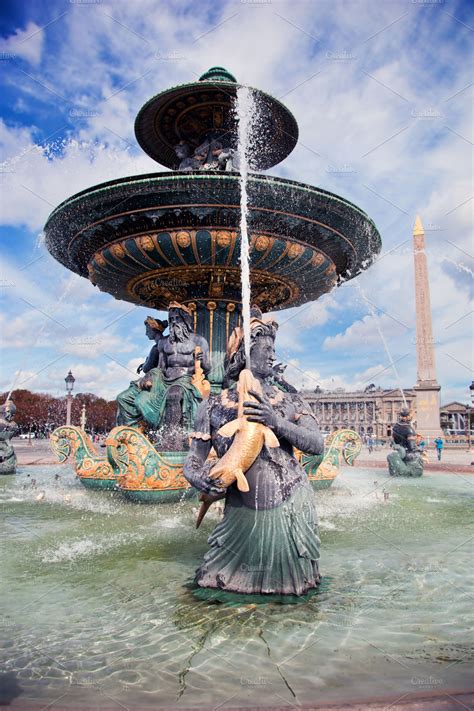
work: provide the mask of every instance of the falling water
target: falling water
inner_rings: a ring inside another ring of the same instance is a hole
[[[381,339],[392,369],[395,375],[405,408],[407,407],[407,403],[400,377],[383,332],[380,323],[377,313],[373,305],[366,296],[360,284],[355,279],[354,283],[359,292],[361,297],[365,302],[371,315],[373,316],[377,330]]]
[[[238,151],[240,163],[240,203],[241,213],[240,228],[241,246],[240,250],[242,297],[242,310],[246,366],[250,368],[250,308],[251,296],[249,250],[248,219],[248,199],[247,188],[249,157],[249,149],[251,141],[252,117],[254,110],[254,102],[251,90],[246,87],[239,87],[237,91],[237,104],[236,108],[238,123]]]

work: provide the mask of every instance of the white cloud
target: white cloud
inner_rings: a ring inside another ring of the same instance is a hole
[[[385,337],[389,340],[405,334],[407,330],[403,324],[395,320],[388,315],[375,316],[368,314],[361,319],[356,321],[343,332],[333,336],[329,336],[324,340],[323,347],[327,350],[332,350],[336,349],[350,353],[351,349],[363,349],[373,352],[375,346],[376,350],[383,349],[383,343],[381,339],[379,327],[384,334],[390,334]]]
[[[6,38],[0,38],[0,52],[7,56],[12,55],[12,59],[19,57],[25,60],[34,66],[39,65],[41,60],[44,42],[44,29],[34,22],[28,22],[25,29],[17,29],[13,34]]]
[[[57,105],[59,122],[73,123],[70,141],[37,147],[38,127],[0,124],[0,142],[8,159],[4,177],[3,224],[40,230],[53,207],[73,193],[107,179],[162,169],[135,148],[132,122],[138,109],[152,94],[177,84],[195,80],[208,66],[225,63],[240,80],[280,96],[298,119],[301,141],[291,156],[271,173],[321,186],[348,198],[366,210],[380,228],[385,252],[397,247],[357,279],[376,308],[394,356],[406,354],[402,379],[408,387],[415,380],[413,269],[411,234],[416,211],[421,213],[426,233],[439,380],[448,393],[461,390],[465,371],[451,357],[464,361],[469,350],[468,321],[462,317],[472,309],[463,267],[469,267],[471,210],[471,96],[469,66],[461,61],[469,33],[438,5],[428,8],[414,2],[399,16],[393,3],[358,2],[356,18],[343,3],[325,4],[316,14],[313,3],[278,2],[254,6],[250,3],[200,3],[199,12],[183,12],[177,5],[141,0],[139,13],[133,3],[74,5],[54,27],[55,37],[61,32],[61,46],[44,56],[30,48],[31,61],[41,59],[41,82],[73,103],[65,103],[39,83],[25,78],[17,86],[22,108],[32,100]],[[276,346],[310,365],[309,371],[334,386],[350,385],[352,368],[368,374],[376,361],[386,367],[387,361],[375,323],[350,282],[311,306],[276,314],[281,325]],[[78,279],[65,299],[64,319],[89,338],[100,338],[112,315],[131,308],[99,293],[86,280]],[[40,270],[6,271],[24,298],[44,308],[54,304],[62,287],[50,286],[63,270],[48,256],[43,261],[55,279]],[[23,343],[43,317],[14,302],[14,293],[7,297],[11,343]],[[131,354],[129,336],[121,337],[124,320],[106,338],[109,355]],[[56,344],[59,334],[48,326],[32,359],[39,358],[49,339]],[[321,353],[306,352],[312,333],[325,343]],[[87,353],[103,363],[105,348],[98,346]],[[341,373],[333,375],[333,360],[343,352],[349,357],[336,363]],[[95,377],[116,377],[102,365]],[[79,364],[83,357],[80,345],[71,344]],[[126,323],[140,323],[142,309]],[[147,345],[140,341],[135,350],[144,352]],[[10,83],[16,78],[9,63]],[[259,48],[259,62],[255,62],[255,46]],[[454,268],[448,258],[462,265]]]

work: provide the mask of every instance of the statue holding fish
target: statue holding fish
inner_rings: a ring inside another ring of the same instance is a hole
[[[322,454],[324,444],[316,420],[297,393],[287,392],[276,386],[274,378],[276,323],[254,309],[251,324],[250,369],[246,365],[242,330],[235,329],[229,340],[226,362],[226,379],[236,384],[216,395],[212,395],[199,406],[189,453],[184,466],[184,476],[199,491],[202,503],[198,526],[213,501],[225,498],[224,516],[209,538],[210,548],[196,574],[195,583],[201,591],[210,591],[212,597],[230,593],[290,596],[301,596],[318,587],[320,577],[318,564],[320,544],[313,492],[306,473],[294,455],[294,448],[313,454]],[[207,459],[212,447],[218,459]]]

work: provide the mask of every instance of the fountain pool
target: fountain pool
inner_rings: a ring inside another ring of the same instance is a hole
[[[331,489],[316,492],[322,539],[322,590],[306,604],[220,605],[197,601],[187,586],[207,547],[206,539],[217,521],[212,506],[198,534],[194,527],[197,505],[193,500],[158,507],[132,506],[108,492],[85,491],[69,467],[21,467],[16,477],[0,477],[0,499],[2,504],[1,591],[2,628],[0,654],[4,694],[12,690],[12,705],[110,708],[279,706],[378,698],[395,700],[416,692],[428,695],[467,689],[469,667],[474,655],[473,639],[467,632],[472,606],[472,482],[468,476],[440,473],[413,480],[393,480],[385,471],[344,468]]]

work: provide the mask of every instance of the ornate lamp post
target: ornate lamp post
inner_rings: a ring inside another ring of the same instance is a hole
[[[87,420],[86,413],[86,409],[85,404],[83,404],[81,414],[81,429],[85,431],[86,422]]]
[[[65,379],[67,395],[67,408],[66,421],[66,425],[71,425],[71,419],[72,397],[73,399],[72,392],[75,380],[74,376],[73,376],[71,371],[69,371],[67,376]]]

